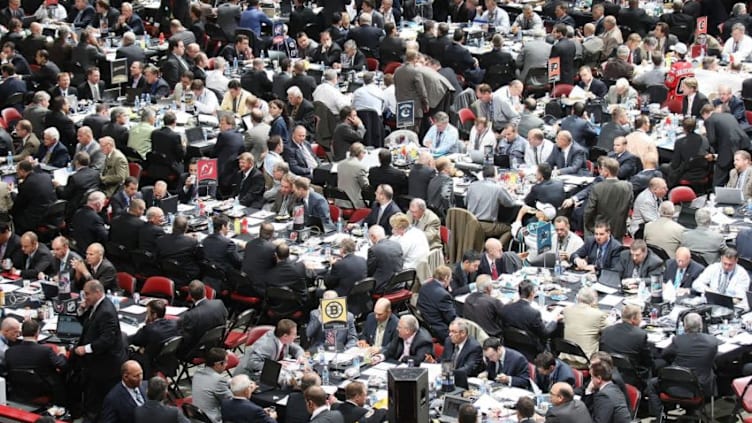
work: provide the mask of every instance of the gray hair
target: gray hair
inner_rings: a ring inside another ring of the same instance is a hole
[[[615,85],[617,89],[622,89],[629,88],[630,85],[628,80],[625,78],[620,78],[616,81]]]
[[[697,313],[692,312],[685,315],[683,319],[684,326],[686,333],[699,333],[702,329],[703,322],[702,321],[702,317]]]
[[[654,47],[655,47],[658,45],[658,41],[655,37],[651,36],[647,36],[643,41],[643,44],[647,46]]]
[[[735,3],[732,9],[732,15],[734,16],[738,16],[746,13],[746,7],[745,3]]]
[[[400,317],[400,321],[405,324],[407,329],[411,331],[412,333],[416,333],[419,329],[419,325],[418,321],[414,316],[410,315],[405,315]]]
[[[450,324],[451,327],[451,325],[455,325],[458,329],[460,332],[469,333],[469,326],[466,320],[462,318],[455,318]]]
[[[275,163],[273,167],[273,171],[281,171],[285,174],[289,172],[289,166],[286,162],[282,161],[279,161]]]
[[[739,30],[743,31],[741,32],[746,32],[746,27],[741,23],[735,23],[732,27],[732,31]]]
[[[298,98],[302,98],[303,96],[302,92],[299,87],[295,86],[292,86],[288,88],[286,92],[287,92],[288,96],[292,96]]]
[[[136,37],[135,33],[131,31],[128,31],[124,33],[122,37],[122,41],[123,45],[130,45],[134,43],[136,39]]]
[[[344,50],[353,49],[357,49],[357,44],[354,40],[350,39],[345,42],[343,48]]]
[[[445,123],[449,122],[449,118],[448,114],[442,111],[439,112],[438,112],[434,115],[434,119],[435,123]]]
[[[154,109],[150,107],[147,107],[142,110],[141,115],[141,119],[142,121],[146,121],[150,120],[156,116],[156,113]]]
[[[621,58],[625,58],[628,57],[629,53],[629,47],[628,47],[625,45],[620,45],[617,49],[617,56]]]
[[[476,287],[478,291],[479,292],[483,292],[483,293],[487,292],[489,287],[492,287],[492,281],[490,275],[484,275],[479,275],[476,279]]]
[[[594,289],[590,287],[582,287],[578,292],[576,298],[579,303],[590,305],[594,305],[598,299],[598,295]]]
[[[219,56],[214,59],[214,66],[215,70],[223,69],[226,65],[227,63],[225,59],[223,57]]]
[[[37,104],[41,103],[43,101],[49,101],[51,98],[50,94],[44,91],[39,91],[34,94],[33,98],[33,102]]]
[[[410,206],[416,205],[415,206],[419,209],[425,211],[427,207],[426,203],[423,199],[419,198],[415,198],[410,202]]]
[[[251,387],[251,381],[247,374],[240,374],[232,377],[230,381],[230,389],[233,395],[239,396],[243,394],[247,389]]]
[[[87,204],[92,204],[103,203],[106,197],[101,191],[94,191],[89,195],[87,200]]]
[[[374,225],[370,226],[368,231],[370,235],[377,239],[378,240],[385,238],[385,231],[383,227],[379,225]]]
[[[43,132],[43,135],[49,136],[55,140],[58,141],[60,138],[60,134],[57,128],[55,127],[48,127],[50,128],[46,128]]]
[[[328,69],[323,72],[323,78],[327,81],[331,81],[336,82],[337,80],[337,74],[336,70],[332,69]],[[288,93],[289,95],[289,91],[288,89]]]
[[[664,201],[660,204],[659,208],[659,212],[660,216],[665,217],[672,218],[675,212],[675,208],[673,203],[670,201]]]
[[[372,18],[370,13],[361,13],[360,18],[359,16],[358,22],[362,25],[371,25],[372,21]]]
[[[704,227],[709,227],[711,222],[711,212],[706,208],[701,208],[696,211],[695,216],[695,221],[697,226]]]

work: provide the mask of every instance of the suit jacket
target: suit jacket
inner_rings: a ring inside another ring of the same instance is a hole
[[[105,125],[111,121],[108,117],[97,114],[90,114],[84,118],[82,125],[89,126],[92,130],[95,141],[102,137],[102,130]],[[74,89],[72,86],[69,91]]]
[[[244,73],[241,77],[241,87],[245,90],[260,98],[266,99],[271,98],[272,86],[272,82],[264,71],[260,71],[253,69]],[[234,52],[235,48],[234,45],[230,45]],[[231,59],[229,63],[233,63]]]
[[[423,316],[426,323],[436,335],[438,339],[445,339],[448,335],[448,326],[456,317],[456,312],[451,294],[436,280],[432,279],[421,286],[417,303],[417,307]]]
[[[289,165],[291,172],[299,176],[312,177],[313,169],[309,167],[302,150],[303,148],[307,149],[310,155],[318,162],[318,159],[313,152],[309,143],[305,141],[300,145],[292,141],[288,142],[285,142],[283,154],[283,158]]]
[[[708,99],[702,92],[697,92],[693,101],[692,106],[692,110],[687,110],[688,106],[688,96],[683,96],[682,105],[682,115],[691,115],[697,118],[701,117],[700,116],[700,109],[705,105],[710,103]]]
[[[351,201],[349,202],[342,200],[336,202],[337,206],[348,208],[362,208],[366,206],[362,196],[362,190],[369,185],[368,178],[368,170],[362,161],[354,157],[351,157],[338,164],[337,173],[337,186],[340,190],[345,192]]]
[[[75,213],[71,222],[72,238],[75,242],[76,248],[85,252],[89,245],[95,242],[103,244],[108,240],[108,233],[105,227],[103,218],[94,210],[88,206],[83,206]]]
[[[84,281],[93,280],[99,280],[106,290],[114,291],[118,289],[117,280],[117,271],[111,262],[104,257],[101,263],[95,272],[91,266],[87,264],[87,268],[92,276],[87,279],[79,281],[78,288],[83,289]]]
[[[361,407],[350,401],[343,402],[338,402],[332,405],[332,410],[336,410],[342,414],[345,423],[376,423],[385,421],[386,417],[386,410],[374,410],[372,414],[368,409]],[[370,412],[370,416],[366,417]]]
[[[700,384],[703,388],[705,395],[713,395],[715,383],[714,360],[718,350],[719,340],[712,335],[703,333],[687,333],[673,337],[673,342],[662,352],[662,357],[672,365],[686,367],[692,370],[697,377]]]
[[[79,99],[92,100],[93,98],[93,94],[90,85],[87,81],[78,86],[77,90]],[[106,88],[104,81],[98,81],[98,88],[100,100],[104,94],[104,91]]]
[[[100,179],[100,173],[95,169],[88,167],[78,169],[69,176],[66,186],[57,186],[56,191],[58,198],[68,200],[68,208],[67,215],[71,216],[75,210],[83,204],[84,200],[84,194],[99,187]]]
[[[670,258],[675,257],[675,251],[680,247],[683,234],[686,230],[683,226],[674,221],[671,218],[661,217],[655,221],[646,223],[644,233],[646,242],[664,249]]]
[[[511,385],[518,388],[527,389],[530,387],[530,370],[527,364],[527,359],[518,351],[504,346],[504,362],[502,363],[491,361],[486,361],[485,366],[486,374],[488,374],[488,380],[496,380],[496,377],[502,373],[512,378]]]
[[[378,323],[375,317],[374,313],[369,313],[366,319],[360,339],[366,341],[371,346],[375,346],[380,348],[388,345],[397,335],[398,317],[392,313],[386,323],[386,325],[382,339],[382,345],[375,345],[376,334]]]
[[[586,230],[592,233],[595,222],[602,219],[610,223],[613,237],[620,240],[626,233],[626,221],[633,195],[632,188],[628,182],[614,179],[605,179],[599,183],[595,184],[590,193],[584,213],[584,221]]]
[[[387,236],[392,235],[391,226],[389,220],[391,216],[401,211],[394,201],[391,201],[385,208],[380,220],[378,220],[380,205],[376,201],[372,206],[370,214],[367,217],[365,221],[370,227],[377,224],[383,227]],[[378,186],[373,184],[370,186]]]
[[[522,299],[505,305],[501,310],[501,315],[502,321],[505,327],[512,327],[527,331],[538,338],[539,347],[539,351],[542,351],[545,344],[546,338],[550,336],[556,326],[555,322],[544,324],[540,313],[537,309],[533,308],[529,302]]]
[[[451,42],[446,48],[442,56],[440,55],[442,64],[453,69],[458,74],[463,74],[474,66],[474,59],[468,50],[461,44],[456,42]]]
[[[158,355],[164,342],[170,338],[181,335],[178,329],[178,320],[161,318],[156,320],[141,327],[135,334],[131,335],[128,339],[129,344],[144,348],[144,355],[147,359],[147,363],[153,363],[153,361]]]
[[[452,296],[455,297],[461,295],[470,293],[469,284],[475,281],[476,277],[476,273],[468,274],[462,268],[462,262],[457,262],[452,270],[452,278],[450,282],[450,288]]]
[[[705,122],[706,134],[710,144],[718,155],[716,162],[716,166],[724,170],[733,168],[733,155],[736,150],[749,148],[750,143],[748,137],[744,131],[739,125],[734,116],[728,113],[713,113]]]
[[[378,166],[370,169],[368,178],[370,186],[375,188],[382,184],[386,184],[391,186],[393,190],[395,198],[407,193],[408,185],[408,179],[406,173],[391,166]],[[427,192],[428,183],[430,179],[425,182],[425,188]],[[413,175],[411,171],[411,180]],[[419,198],[426,198],[425,196]]]
[[[166,126],[155,130],[151,134],[152,152],[164,154],[169,162],[175,165],[182,163],[185,152],[181,142],[180,134]]]
[[[600,134],[598,136],[597,146],[605,149],[609,151],[613,149],[613,141],[616,137],[621,136],[625,136],[629,134],[629,130],[619,125],[612,121],[604,124],[602,126]]]
[[[121,381],[114,386],[109,392],[104,399],[100,416],[98,421],[112,423],[129,423],[134,422],[134,411],[138,406],[132,395]],[[146,396],[148,381],[143,381],[140,386],[135,389],[139,390],[144,401],[146,401]]]
[[[593,421],[587,407],[582,401],[574,399],[574,400],[555,406],[550,407],[547,412],[545,418],[545,423],[593,423]]]
[[[585,90],[594,94],[596,97],[601,98],[605,97],[608,91],[608,87],[604,82],[597,78],[593,78],[590,84],[589,90]],[[581,81],[576,84],[581,88],[586,89],[586,87],[583,81]]]
[[[205,259],[211,262],[217,264],[224,269],[232,268],[239,269],[242,261],[236,245],[233,241],[217,233],[212,233],[202,240],[203,250]]]
[[[286,287],[290,289],[299,296],[299,300],[305,303],[308,299],[308,293],[306,279],[306,270],[304,264],[300,262],[294,262],[288,259],[286,260],[277,262],[277,264],[266,273],[264,284],[265,288],[274,287]]]
[[[394,74],[394,81],[396,98],[397,102],[410,100],[414,101],[415,106],[414,111],[416,118],[423,118],[423,108],[428,106],[428,95],[425,81],[422,74],[418,68],[408,63],[399,67]],[[431,57],[442,57],[440,55]],[[442,48],[441,54],[444,53]]]
[[[185,353],[191,350],[198,342],[203,334],[209,330],[226,323],[228,312],[221,300],[212,300],[204,299],[187,311],[183,313],[178,323],[178,328],[184,340],[180,343],[180,351]]]
[[[663,261],[656,254],[649,250],[648,251],[644,261],[638,271],[640,278],[648,278],[652,276],[662,276],[664,271]],[[622,251],[619,256],[619,258],[616,262],[615,271],[621,274],[622,279],[631,278],[635,270],[635,265],[631,257],[630,251]]]
[[[408,195],[415,198],[420,198],[425,200],[427,197],[427,188],[430,181],[436,174],[436,170],[435,169],[418,163],[414,165],[410,173],[410,177],[408,180]],[[369,182],[374,172],[375,168],[371,168],[369,175]],[[394,185],[389,184],[394,188]],[[399,170],[395,169],[393,170],[397,171]]]
[[[642,164],[640,158],[631,153],[626,151],[619,155],[612,151],[608,153],[609,157],[617,159],[619,166],[618,179],[624,180],[628,180],[637,173],[642,170]]]
[[[463,314],[465,318],[478,324],[489,336],[502,338],[503,334],[503,323],[501,319],[501,310],[504,304],[496,298],[479,292],[474,292],[465,298],[465,305],[463,308]]]
[[[144,81],[142,89],[142,93],[149,93],[152,99],[159,99],[167,97],[170,95],[171,89],[169,83],[165,79],[159,78],[152,84],[148,84]]]
[[[697,228],[685,231],[682,237],[681,245],[688,248],[703,257],[707,263],[714,263],[719,261],[721,252],[725,250],[726,245],[724,236],[717,231],[706,228],[699,227]]]
[[[39,344],[32,341],[23,341],[5,350],[4,367],[8,369],[32,369],[38,374],[50,382],[63,382],[59,377],[59,371],[66,369],[67,363],[65,356],[57,354],[48,346]]]
[[[254,166],[246,178],[240,170],[236,171],[233,180],[234,192],[237,196],[240,203],[244,206],[257,209],[261,209],[264,203],[263,194],[265,190],[265,182],[263,172]]]
[[[551,154],[547,160],[551,167],[559,169],[560,174],[581,174],[587,172],[586,164],[587,158],[587,151],[576,143],[572,143],[569,151],[568,156],[565,160],[563,151],[559,148],[554,148]]]
[[[517,66],[520,70],[520,79],[523,83],[527,81],[527,76],[530,70],[536,68],[542,68],[546,67],[553,47],[542,39],[539,40],[534,40],[525,43],[521,51],[516,60]]]
[[[554,383],[561,382],[565,382],[573,386],[575,381],[574,375],[570,366],[559,359],[556,359],[554,370],[548,375],[544,375],[541,373],[537,373],[536,376],[535,381],[538,387],[544,392],[549,390]]]
[[[19,78],[12,77],[14,78],[7,78],[4,82],[0,83],[0,94],[3,98],[7,99],[14,94],[19,93],[27,93],[26,82]],[[12,105],[17,108],[19,111],[23,111],[23,101],[19,104]]]
[[[271,241],[260,238],[254,238],[246,244],[242,266],[242,271],[248,275],[251,282],[249,287],[238,287],[239,292],[247,294],[252,293],[262,298],[265,289],[263,285],[266,279],[266,273],[270,271],[275,265],[275,246]]]
[[[284,91],[286,92],[289,87],[294,86],[298,86],[303,94],[304,99],[311,101],[313,101],[313,92],[316,88],[317,85],[313,77],[305,74],[296,74],[291,77],[284,85]],[[334,61],[339,61],[339,55],[336,60]]]
[[[229,421],[236,423],[276,423],[276,420],[272,419],[262,408],[250,400],[233,397],[222,401],[221,406],[221,410],[222,420]]]
[[[341,122],[336,126],[332,136],[332,146],[334,161],[340,161],[345,159],[351,145],[356,142],[362,142],[366,132],[365,126],[355,127],[349,123],[345,122]]]
[[[333,410],[328,410],[320,413],[314,418],[309,421],[312,423],[345,423],[342,415],[339,411]]]
[[[635,198],[648,187],[650,179],[657,177],[662,178],[663,176],[662,171],[655,169],[643,169],[632,177],[629,181],[632,185],[633,191],[633,195]]]
[[[336,289],[339,296],[346,297],[356,282],[366,278],[367,274],[367,263],[365,259],[354,254],[350,254],[332,264],[329,275],[326,278],[325,282],[327,289]]]
[[[214,422],[221,422],[222,418],[221,413],[221,402],[232,397],[227,376],[223,373],[217,373],[214,369],[204,366],[199,369],[193,376],[192,387],[192,403],[206,413],[209,418]]]
[[[123,213],[112,220],[109,236],[110,241],[123,245],[129,251],[139,249],[139,236],[141,229],[148,223],[146,223],[136,216],[127,213]]]
[[[4,259],[8,258],[12,260],[14,268],[21,269],[25,261],[25,256],[21,248],[20,241],[20,236],[14,233],[11,235],[6,243],[5,251],[4,255],[0,259]]]
[[[405,42],[399,37],[387,36],[383,38],[379,47],[379,54],[380,62],[385,64],[393,62],[402,62],[405,51]]]
[[[108,136],[112,137],[115,141],[117,148],[123,149],[127,146],[129,135],[129,131],[128,127],[119,124],[115,122],[107,122],[102,128],[102,136]]]
[[[187,62],[185,62],[185,58],[183,56],[183,62],[174,54],[171,51],[167,56],[161,67],[162,77],[167,83],[169,87],[174,87],[179,82],[181,73],[189,69],[184,66],[187,66]]]
[[[593,394],[592,403],[590,410],[594,421],[599,422],[628,423],[631,422],[630,410],[628,406],[623,392],[615,383],[609,383],[605,386],[603,386]]]
[[[111,196],[121,185],[129,174],[128,162],[123,153],[116,149],[106,157],[101,179],[102,185],[102,190],[107,196]]]
[[[597,269],[613,269],[619,259],[619,255],[621,251],[621,243],[617,241],[615,236],[612,236],[607,245],[606,250],[602,258],[602,262],[599,266],[596,262],[599,247],[598,245],[593,237],[587,237],[582,247],[575,252],[569,260],[573,262],[575,258],[583,258],[590,264],[595,264]]]
[[[400,244],[393,240],[389,239],[383,239],[369,249],[367,257],[367,268],[369,277],[373,277],[376,281],[374,292],[379,293],[383,292],[387,284],[394,274],[402,270],[403,262],[402,250]]]
[[[203,254],[196,239],[183,234],[170,233],[156,239],[154,252],[157,260],[176,260],[190,280],[199,276],[200,270],[198,264],[203,258]],[[179,281],[178,284],[186,283],[190,281]]]
[[[281,343],[275,335],[274,330],[270,330],[256,341],[244,354],[234,374],[243,374],[252,375],[262,370],[265,358],[277,361],[280,354],[285,358],[298,358],[304,356],[304,351],[299,345],[295,344],[283,345],[280,352],[280,347]]]
[[[18,184],[18,193],[15,198],[11,213],[13,217],[17,232],[29,230],[34,230],[42,221],[49,207],[55,202],[56,198],[55,191],[49,175],[42,172],[32,171],[23,182]]]
[[[475,377],[481,370],[483,362],[483,352],[480,344],[475,338],[468,336],[463,347],[459,352],[453,362],[455,371],[462,371],[467,377]],[[451,342],[451,338],[446,338],[444,345],[444,350],[441,360],[444,362],[448,361],[452,362],[457,346]]]
[[[574,61],[575,53],[575,43],[571,40],[567,38],[563,38],[554,43],[551,49],[550,56],[551,58],[558,57],[560,58],[560,66],[561,72],[560,79],[560,83],[569,84],[573,84],[575,71]]]
[[[146,58],[144,50],[135,44],[133,44],[126,46],[122,46],[118,48],[116,54],[116,58],[125,58],[129,68],[132,63],[136,61],[143,63],[145,62]]]
[[[25,108],[23,112],[23,117],[31,122],[32,124],[33,131],[37,138],[41,138],[43,130],[48,127],[45,125],[46,117],[50,111],[48,109],[39,105],[31,104]]]
[[[618,16],[618,20],[619,24],[629,27],[632,31],[637,33],[644,38],[647,33],[655,25],[655,20],[646,14],[645,10],[642,9],[622,8]]]
[[[144,405],[138,407],[133,411],[134,421],[148,421],[152,423],[188,423],[189,421],[177,407],[164,404],[158,401],[147,399]]]
[[[552,204],[554,207],[559,208],[565,199],[566,195],[564,191],[564,187],[562,182],[549,179],[532,186],[530,191],[525,199],[525,204],[534,208],[537,201]]]
[[[105,381],[118,379],[121,364],[126,358],[117,312],[113,303],[104,299],[96,307],[93,311],[89,307],[79,319],[83,325],[83,330],[78,342],[78,346],[90,345],[92,352],[80,358],[83,366],[85,380],[91,381]]]
[[[642,329],[625,322],[620,322],[604,329],[600,338],[600,350],[623,355],[629,359],[634,364],[646,368],[652,368],[652,356],[649,344],[647,338],[647,333]]]
[[[598,350],[600,333],[606,326],[606,314],[598,309],[582,303],[579,303],[565,308],[562,313],[564,317],[564,339],[574,342],[581,347],[588,357]]]
[[[70,161],[70,156],[67,148],[64,146],[62,142],[56,142],[53,146],[46,164],[59,168],[66,167],[68,162]],[[35,158],[41,163],[45,163],[46,157],[49,151],[48,147],[44,145],[40,145],[39,149]]]
[[[314,349],[324,349],[326,341],[325,333],[321,318],[321,310],[317,308],[310,311],[308,324],[306,328],[306,335],[309,341],[309,348]],[[346,350],[356,346],[358,339],[357,331],[355,327],[355,319],[353,313],[347,312],[347,319],[346,328],[337,329],[335,332],[335,347],[339,349],[341,347]]]
[[[235,29],[237,28],[241,15],[241,9],[237,4],[229,3],[223,3],[216,9],[217,17],[217,24],[222,30],[226,37],[230,40],[234,40],[235,34]]]
[[[405,358],[403,361],[412,359],[417,366],[424,361],[426,354],[432,354],[433,350],[433,346],[432,339],[428,332],[423,328],[419,328],[415,335]],[[387,346],[382,348],[382,352],[387,360],[388,359],[400,361],[404,351],[404,340],[396,335]]]

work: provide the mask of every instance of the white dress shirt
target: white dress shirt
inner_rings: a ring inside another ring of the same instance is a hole
[[[725,291],[720,292],[722,281],[724,277],[722,264],[718,262],[710,265],[704,270],[692,284],[692,289],[702,294],[707,290],[742,299],[741,304],[745,310],[749,308],[746,297],[746,292],[748,291],[750,282],[748,272],[738,264],[730,275]]]
[[[375,111],[380,117],[385,108],[384,90],[372,83],[354,90],[352,101],[353,107],[358,111]]]
[[[402,250],[404,262],[403,263],[403,269],[408,269],[410,268],[417,269],[419,262],[427,260],[430,250],[430,248],[425,234],[420,230],[414,227],[410,227],[404,234],[400,236],[395,235],[391,236],[400,244]]]
[[[538,164],[546,162],[548,158],[552,152],[554,148],[554,143],[548,140],[544,139],[542,143],[537,147],[533,147],[528,143],[528,148],[525,149],[525,164],[530,167],[534,167]],[[536,153],[538,155],[538,159],[536,162]]]
[[[750,54],[752,54],[752,36],[744,35],[742,39],[738,43],[731,37],[725,42],[722,54],[727,55],[734,55],[734,62],[740,62],[745,60],[749,58]]]
[[[328,82],[323,82],[313,91],[313,102],[319,101],[325,104],[335,116],[339,116],[339,111],[346,106],[352,105],[349,97],[341,92],[336,86]]]
[[[211,90],[205,88],[200,96],[196,97],[195,105],[199,112],[205,114],[213,114],[220,109],[220,105],[216,96]]]

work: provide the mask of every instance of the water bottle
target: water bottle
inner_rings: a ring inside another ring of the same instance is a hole
[[[363,237],[366,238],[368,237],[368,225],[366,221],[364,219],[362,226]]]
[[[339,216],[337,222],[337,231],[338,233],[342,233],[343,231],[343,223],[342,218],[343,217]],[[750,201],[752,201],[751,199]]]
[[[752,199],[748,199],[747,202],[747,215],[752,215]],[[12,157],[9,152],[9,156],[8,160],[11,165],[12,165]]]
[[[74,171],[74,167],[72,162],[68,162],[67,169],[68,173],[72,173]]]
[[[683,335],[685,332],[684,326],[682,321],[680,321],[678,326],[677,328],[676,335]]]
[[[326,385],[325,386],[330,384],[330,375],[329,370],[327,365],[324,365],[321,376],[322,380],[322,385]]]
[[[518,161],[516,157],[512,157],[511,162],[511,167],[514,171],[515,170],[518,168]]]
[[[8,153],[7,160],[6,162],[9,167],[13,167],[14,163],[13,160],[13,156],[12,151],[9,151]]]
[[[452,23],[452,21],[451,16],[448,16],[447,18],[447,22],[450,26]]]
[[[586,274],[582,274],[581,277],[580,282],[583,287],[589,286],[589,282]]]
[[[214,229],[213,220],[210,216],[208,219],[208,222],[207,227],[209,234],[210,234],[214,233]]]
[[[486,395],[489,393],[488,389],[487,380],[482,380],[480,386],[480,394],[481,396]]]
[[[140,109],[140,100],[137,96],[135,99],[134,107],[134,111],[138,112]]]
[[[234,57],[233,60],[233,72],[237,73],[238,69],[238,61],[237,57]]]
[[[562,274],[562,265],[560,257],[557,255],[554,269],[554,273],[556,277],[560,277]]]
[[[355,370],[356,377],[359,377],[360,375],[360,357],[356,355],[353,360],[353,366]]]
[[[546,299],[546,295],[543,289],[539,289],[538,300],[538,302],[539,306],[544,307],[545,307]]]
[[[644,301],[647,297],[646,293],[647,289],[646,286],[645,281],[641,279],[639,282],[638,289],[639,297],[641,301]]]
[[[150,36],[148,33],[145,33],[144,38],[145,44],[147,48],[150,47],[151,43]]]
[[[151,104],[151,97],[149,93],[146,93],[146,103],[147,105]]]

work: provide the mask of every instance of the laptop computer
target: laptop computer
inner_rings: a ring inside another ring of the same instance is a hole
[[[129,87],[127,87],[125,93],[126,98],[125,103],[129,105],[131,105],[135,104],[135,98],[141,94],[141,89],[137,88]]]
[[[309,226],[312,227],[318,228],[321,232],[323,234],[334,232],[337,228],[332,224],[325,224],[323,220],[319,217],[313,216],[309,216]]]
[[[511,167],[510,155],[498,154],[494,154],[493,161],[494,159],[494,166],[496,166],[503,169],[510,169]]]
[[[102,102],[107,104],[111,104],[116,103],[120,95],[120,87],[114,87],[116,88],[105,89],[102,94]]]
[[[479,150],[472,150],[469,152],[469,156],[472,163],[479,164],[483,164],[485,160],[485,157],[483,152]]]
[[[453,423],[458,422],[459,410],[462,405],[466,403],[472,403],[471,399],[467,399],[460,396],[452,395],[445,395],[441,414],[438,420],[443,423]]]
[[[45,298],[50,299],[58,297],[59,293],[59,287],[57,283],[52,282],[48,282],[42,281],[40,284]]]
[[[603,285],[620,290],[622,289],[621,280],[621,274],[615,271],[607,269],[602,269],[598,279],[598,282]]]
[[[715,190],[716,199],[715,200],[717,204],[739,205],[744,203],[743,193],[741,189],[735,188],[716,187]]]
[[[258,388],[257,388],[256,392],[264,392],[273,390],[279,388],[278,380],[282,368],[282,364],[276,361],[266,358],[264,362],[260,376]]]
[[[62,342],[74,342],[82,335],[83,327],[76,315],[63,314],[59,314],[58,317],[56,329],[56,337]]]
[[[204,130],[200,127],[192,127],[186,129],[185,132],[186,139],[189,145],[197,143],[202,143],[206,141]]]
[[[178,210],[178,195],[172,195],[159,201],[159,206],[165,214],[171,213],[176,214]]]
[[[705,291],[705,296],[707,304],[721,306],[729,309],[734,311],[734,297],[722,294],[707,290],[709,291]]]

